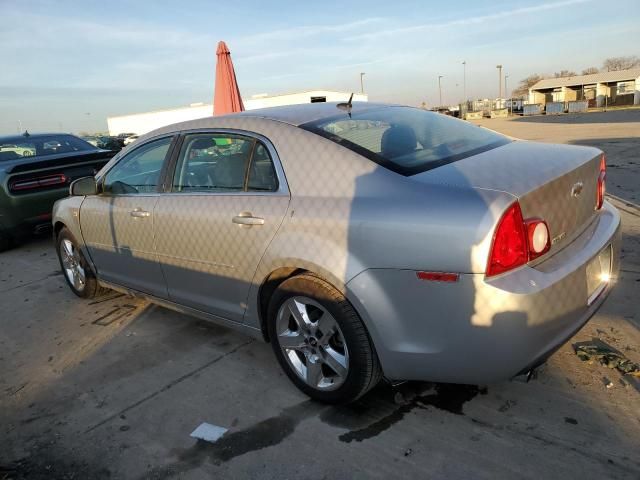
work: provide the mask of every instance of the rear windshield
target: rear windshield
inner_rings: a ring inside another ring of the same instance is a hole
[[[368,158],[381,165],[403,175],[412,175],[492,149],[510,142],[508,138],[484,128],[445,115],[409,107],[383,107],[349,115],[348,113],[308,123],[300,127],[325,137]]]
[[[24,157],[43,156],[66,153],[91,150],[95,150],[95,147],[81,139],[71,135],[39,135],[27,137],[23,136],[17,137],[11,137],[0,140],[0,161],[20,159]]]

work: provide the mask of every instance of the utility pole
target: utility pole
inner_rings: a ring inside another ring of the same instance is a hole
[[[363,77],[365,74],[365,72],[361,72],[360,75],[361,91],[362,95],[364,93],[363,78]]]
[[[462,62],[463,68],[463,94],[465,104],[467,102],[466,87],[466,61],[464,61]]]
[[[507,85],[507,80],[509,76],[510,75],[505,75],[504,80],[505,96],[505,100],[508,96],[509,98],[509,93]]]
[[[441,82],[441,78],[443,78],[442,74],[438,76],[439,95],[439,107],[442,107],[442,95]]]

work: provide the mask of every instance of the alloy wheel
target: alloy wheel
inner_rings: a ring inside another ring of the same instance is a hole
[[[86,278],[85,271],[81,264],[80,256],[78,251],[72,242],[69,239],[65,238],[60,242],[60,259],[61,257],[64,272],[69,282],[77,291],[81,292],[85,288],[86,282]]]
[[[278,342],[289,365],[297,375],[311,387],[321,390],[334,390],[341,386],[346,379],[349,371],[349,355],[344,336],[337,321],[330,312],[317,302],[309,298],[300,296],[296,296],[286,299],[278,310],[276,327],[277,331]]]

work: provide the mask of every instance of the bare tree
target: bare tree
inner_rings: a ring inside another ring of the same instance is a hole
[[[630,56],[613,57],[607,58],[603,63],[603,70],[610,71],[615,71],[626,70],[634,68],[640,67],[640,57],[634,55]]]
[[[566,70],[562,70],[559,72],[555,72],[554,75],[555,78],[568,77],[576,76],[577,75],[574,71]]]
[[[513,90],[512,94],[514,97],[518,97],[523,96],[528,94],[530,88],[535,84],[545,78],[538,74],[533,74],[521,80],[517,88]]]
[[[584,75],[594,74],[599,73],[599,69],[596,67],[589,67],[587,68],[582,70],[581,74]]]

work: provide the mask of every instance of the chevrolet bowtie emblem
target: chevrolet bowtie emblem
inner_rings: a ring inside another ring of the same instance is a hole
[[[583,188],[583,184],[582,182],[578,182],[573,185],[571,192],[572,197],[578,197],[582,192]]]

